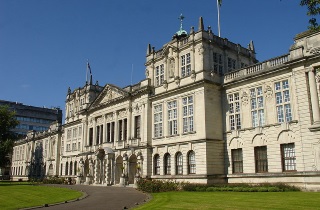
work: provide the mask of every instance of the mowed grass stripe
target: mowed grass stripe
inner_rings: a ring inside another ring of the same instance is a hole
[[[320,192],[310,192],[166,192],[162,193],[152,193],[153,199],[149,202],[135,209],[140,210],[150,209],[157,210],[155,209],[191,210],[224,209],[240,209],[280,209],[300,209],[309,210],[320,209]]]
[[[65,188],[54,187],[28,184],[16,184],[0,184],[0,209],[4,209],[6,210],[23,208],[36,206],[40,206],[45,204],[49,204],[61,202],[78,198],[82,196],[81,192],[76,191]]]

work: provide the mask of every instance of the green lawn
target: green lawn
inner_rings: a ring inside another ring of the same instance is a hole
[[[14,209],[18,209],[27,207],[38,206],[51,203],[63,202],[69,200],[75,199],[82,196],[82,193],[77,191],[71,190],[66,188],[52,187],[37,185],[32,185],[31,183],[19,182],[0,182],[0,209],[7,210]]]
[[[149,202],[135,209],[136,210],[153,209],[151,210],[175,209],[188,210],[195,209],[200,210],[213,209],[217,210],[218,209],[224,210],[229,209],[269,209],[293,209],[306,210],[311,209],[313,210],[320,209],[320,193],[310,192],[166,192],[164,193],[152,193],[153,199]]]

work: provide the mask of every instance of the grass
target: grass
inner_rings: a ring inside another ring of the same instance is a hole
[[[40,206],[45,204],[49,204],[61,202],[78,198],[83,194],[80,192],[76,191],[65,188],[53,187],[37,185],[33,185],[32,183],[22,182],[0,182],[0,209],[9,210],[13,209],[17,209],[36,206]]]
[[[139,210],[149,209],[156,210],[171,209],[192,210],[199,209],[203,210],[212,209],[218,210],[219,209],[223,210],[232,209],[273,209],[302,209],[306,210],[311,209],[320,209],[319,200],[320,202],[320,193],[312,192],[166,192],[162,193],[152,193],[153,199],[149,202],[134,209]]]

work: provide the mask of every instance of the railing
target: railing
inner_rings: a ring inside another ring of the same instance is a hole
[[[224,78],[224,82],[229,82],[234,79],[239,77],[249,75],[258,72],[281,65],[289,61],[289,55],[287,54],[288,55],[281,56],[255,65],[251,66],[235,71],[225,74]]]
[[[269,61],[269,66],[273,67],[279,65],[280,65],[288,61],[289,56],[287,55],[279,57],[278,57],[274,59]]]

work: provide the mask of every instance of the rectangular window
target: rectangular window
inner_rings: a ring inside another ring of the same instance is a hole
[[[184,77],[189,76],[191,73],[191,58],[190,53],[188,53],[186,54],[181,56],[181,76]]]
[[[236,69],[236,60],[229,57],[228,60],[228,70],[229,72],[235,69]]]
[[[127,119],[124,119],[123,122],[123,127],[124,125],[123,132],[124,130],[123,136],[123,140],[127,140]]]
[[[107,142],[111,142],[111,123],[107,123],[107,127],[106,138]]]
[[[259,146],[261,147],[256,147],[254,148],[255,156],[255,165],[256,173],[261,173],[268,172],[268,168],[267,151],[267,146]]]
[[[156,86],[159,86],[163,84],[164,80],[164,65],[162,64],[158,66],[156,66],[156,71],[155,76]]]
[[[72,143],[72,151],[76,151],[77,150],[76,145],[76,143]]]
[[[283,171],[296,171],[296,160],[295,151],[295,147],[294,143],[290,143],[288,144],[282,144],[280,145],[281,147],[282,167]]]
[[[96,145],[100,144],[99,143],[100,137],[100,126],[96,126]]]
[[[222,75],[223,73],[223,63],[222,54],[216,53],[214,51],[213,56],[213,67],[214,73]]]
[[[239,93],[236,93],[228,95],[229,109],[229,120],[230,130],[241,129],[241,123],[240,106],[240,100]]]
[[[171,101],[170,103],[169,101],[167,105],[168,109],[168,124],[169,128],[168,129],[169,135],[174,135],[178,133],[177,122],[177,101]]]
[[[264,103],[262,87],[260,87],[256,88],[250,89],[251,103],[251,109],[252,123],[252,127],[255,127],[262,126],[265,124],[264,119]]]
[[[112,122],[111,125],[111,142],[114,142],[115,136],[115,122]]]
[[[73,138],[76,138],[77,136],[77,128],[74,128],[73,131]]]
[[[82,135],[82,126],[79,127],[79,132],[78,136],[81,137]]]
[[[123,132],[122,134],[123,128],[123,122],[124,121],[120,120],[118,122],[118,141],[121,141],[123,136]]]
[[[285,81],[277,82],[275,84],[275,97],[276,103],[277,117],[277,121],[280,123],[284,122],[288,122],[292,121],[292,114],[291,110],[290,99],[289,84],[288,80],[283,80]]]
[[[71,129],[68,129],[67,132],[67,139],[71,139]]]
[[[183,133],[192,132],[194,131],[194,105],[193,96],[187,96],[189,97],[182,98],[182,102],[183,116]]]
[[[135,125],[134,130],[135,128],[134,137],[136,138],[140,138],[140,128],[141,124],[140,126],[141,120],[141,116],[139,115],[140,116],[135,116]]]
[[[92,146],[93,144],[93,128],[90,128],[89,131],[89,146]]]
[[[162,105],[157,105],[155,106],[154,107],[154,136],[155,138],[160,137],[162,137]]]
[[[241,148],[239,149],[233,149],[231,150],[232,162],[232,172],[235,173],[243,173],[243,159],[242,150]]]

